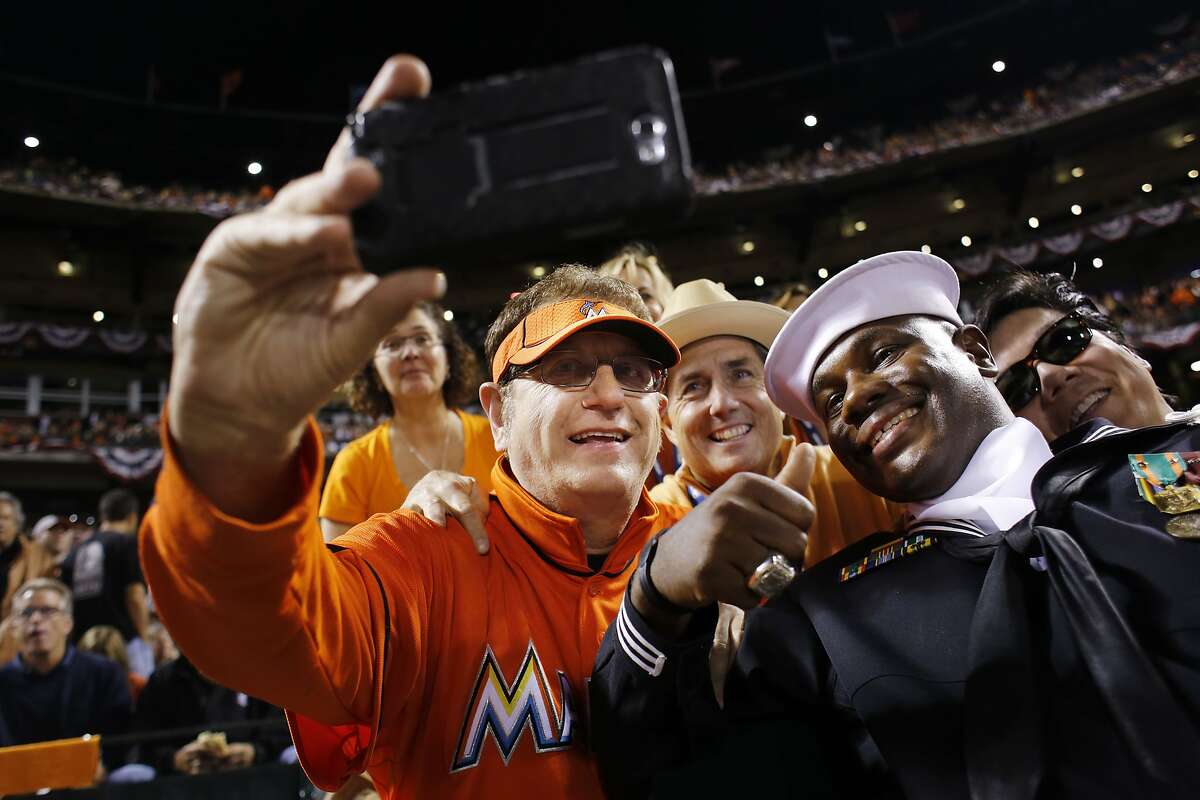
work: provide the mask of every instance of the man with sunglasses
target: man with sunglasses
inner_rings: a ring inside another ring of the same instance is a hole
[[[1129,348],[1120,329],[1063,275],[1014,270],[991,283],[980,301],[976,321],[988,338],[999,372],[997,385],[1012,411],[1033,423],[1050,442],[1091,419],[1103,418],[1120,427],[1133,428],[1164,424],[1172,409],[1156,385],[1147,362]]]
[[[706,642],[714,625],[713,601],[744,602],[739,592],[712,585],[713,559],[695,548],[710,535],[702,506],[663,534],[603,644],[592,683],[593,740],[610,797],[645,797],[658,771],[680,760],[717,723],[764,717],[837,718],[850,735],[840,739],[833,724],[817,745],[838,768],[839,795],[971,798],[1200,797],[1194,759],[1200,750],[1200,529],[1145,496],[1163,489],[1143,486],[1130,466],[1175,458],[1177,471],[1200,442],[1200,432],[1185,424],[1123,432],[1099,419],[1048,446],[1033,424],[1013,416],[993,383],[997,370],[981,331],[958,318],[958,280],[948,264],[931,255],[900,251],[865,260],[829,280],[785,324],[767,358],[765,383],[776,406],[826,427],[833,451],[864,488],[910,506],[906,530],[875,534],[803,573],[766,606],[746,612],[745,632],[720,715],[707,683]]]

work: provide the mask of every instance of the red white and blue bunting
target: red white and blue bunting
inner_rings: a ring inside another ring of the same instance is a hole
[[[145,480],[155,474],[161,466],[164,452],[159,448],[96,447],[90,451],[104,471],[117,478],[129,482]]]

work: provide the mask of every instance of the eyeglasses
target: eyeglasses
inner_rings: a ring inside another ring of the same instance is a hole
[[[49,618],[61,613],[65,613],[63,608],[44,606],[27,606],[16,613],[23,620],[30,620],[35,616],[40,616],[44,618]]]
[[[666,380],[666,368],[659,362],[643,356],[618,356],[603,361],[592,355],[573,351],[553,351],[535,363],[514,373],[510,379],[525,378],[564,388],[585,388],[592,383],[601,364],[610,366],[617,381],[624,390],[640,393],[661,392]]]
[[[416,334],[411,336],[400,336],[390,337],[381,342],[378,347],[378,352],[400,352],[404,350],[406,345],[410,343],[419,351],[428,351],[444,343],[439,339],[428,334]]]
[[[1039,337],[1032,350],[1026,358],[1010,367],[997,378],[996,385],[1012,411],[1018,411],[1032,401],[1041,390],[1040,378],[1035,365],[1040,361],[1058,365],[1067,364],[1080,355],[1091,343],[1092,331],[1083,317],[1074,311],[1056,322]]]

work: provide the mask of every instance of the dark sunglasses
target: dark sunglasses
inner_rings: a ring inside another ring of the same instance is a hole
[[[1026,406],[1041,390],[1041,382],[1035,365],[1040,361],[1063,366],[1078,357],[1092,341],[1092,331],[1085,319],[1076,312],[1072,312],[1052,325],[1039,337],[1032,350],[1026,358],[1010,367],[997,378],[996,384],[1008,406],[1015,412]]]

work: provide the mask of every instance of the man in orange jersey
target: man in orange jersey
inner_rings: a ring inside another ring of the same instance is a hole
[[[347,214],[379,188],[379,175],[365,160],[346,162],[337,146],[324,171],[286,186],[265,210],[221,223],[202,247],[179,295],[173,372],[163,431],[166,454],[155,507],[142,528],[142,559],[161,616],[184,653],[211,679],[287,708],[299,755],[314,782],[327,789],[366,769],[384,797],[508,797],[537,789],[551,796],[601,797],[594,766],[582,743],[585,679],[642,548],[681,512],[652,503],[642,489],[658,445],[663,371],[679,357],[629,287],[578,269],[561,270],[510,302],[488,335],[492,379],[479,396],[501,451],[486,523],[492,551],[481,558],[467,535],[435,535],[435,525],[406,511],[375,516],[325,548],[315,517],[323,450],[309,414],[368,357],[376,343],[415,302],[441,295],[445,278],[433,271],[400,272],[381,278],[361,271]],[[772,547],[799,561],[812,508],[798,492],[757,475],[738,521],[771,535]],[[364,105],[428,91],[429,74],[415,58],[391,59],[368,92]]]

